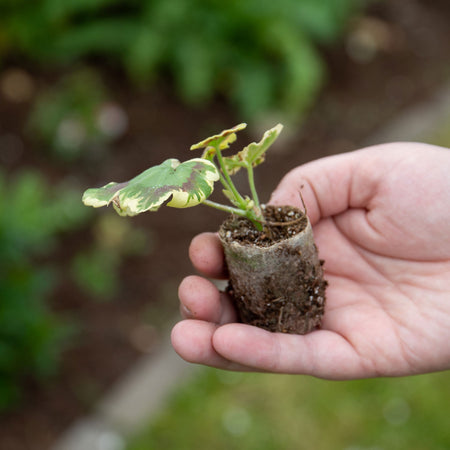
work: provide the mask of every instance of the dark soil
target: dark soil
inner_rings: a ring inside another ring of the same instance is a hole
[[[235,241],[243,245],[255,245],[261,247],[268,247],[276,243],[294,236],[306,228],[307,222],[305,214],[294,207],[288,206],[274,208],[271,206],[262,205],[266,221],[262,231],[258,231],[249,220],[243,217],[232,216],[221,225],[225,232],[224,237],[228,242]]]
[[[221,226],[219,234],[223,244],[230,277],[227,291],[233,299],[242,322],[275,332],[305,334],[319,327],[325,309],[325,290],[327,283],[323,278],[322,261],[319,260],[311,229],[305,213],[291,206],[278,207],[268,206],[263,210],[267,225],[260,232],[244,217],[231,217]]]
[[[82,327],[82,331],[70,350],[65,353],[60,374],[42,386],[32,382],[27,385],[21,405],[11,412],[0,417],[0,450],[46,450],[69,425],[93,409],[96,401],[143,354],[157,350],[159,336],[168,330],[158,325],[177,313],[177,283],[192,270],[187,255],[188,242],[197,232],[217,230],[223,219],[222,215],[205,207],[194,211],[165,208],[156,214],[149,214],[130,219],[132,224],[151,231],[152,250],[148,255],[128,258],[119,273],[122,288],[110,302],[98,303],[84,294],[70,282],[68,260],[75,251],[89,248],[93,241],[93,232],[89,227],[64,238],[64,250],[54,255],[54,262],[63,272],[60,286],[53,296],[52,307],[56,312],[73,317]],[[383,37],[371,59],[360,61],[350,58],[345,44],[327,53],[329,80],[316,106],[303,124],[286,130],[264,164],[257,169],[255,175],[260,198],[265,200],[285,173],[295,166],[317,158],[358,148],[366,138],[408,107],[427,100],[448,78],[448,57],[450,50],[450,1],[393,0],[373,4],[368,15],[382,25]],[[113,146],[102,162],[65,166],[50,159],[43,148],[31,140],[24,129],[31,102],[12,102],[0,95],[0,136],[14,143],[14,151],[0,154],[2,167],[9,175],[30,166],[42,171],[50,182],[57,182],[69,176],[78,179],[82,188],[102,185],[111,180],[123,181],[169,157],[184,159],[191,157],[185,153],[190,145],[213,133],[243,121],[251,122],[250,118],[235,117],[219,98],[214,105],[204,109],[188,109],[175,100],[170,90],[161,85],[159,90],[137,93],[121,74],[108,67],[102,69],[105,83],[129,117],[128,133]],[[24,67],[33,78],[37,91],[52,86],[62,74],[45,72],[15,60],[10,65]],[[254,136],[241,136],[239,142],[261,138],[259,133]],[[141,341],[143,329],[148,331],[146,346]]]

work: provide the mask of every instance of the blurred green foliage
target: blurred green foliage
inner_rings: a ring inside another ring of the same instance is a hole
[[[431,135],[427,142],[433,145],[441,146],[450,148],[450,114],[442,119],[439,124],[438,122],[435,127],[431,132]]]
[[[71,272],[79,287],[96,300],[108,300],[119,290],[120,286],[118,271],[125,256],[142,255],[152,250],[151,230],[144,231],[133,225],[131,221],[118,216],[115,212],[109,212],[99,215],[93,227],[94,243],[89,250],[82,251],[75,256],[72,262]]]
[[[312,103],[322,83],[325,71],[320,49],[338,40],[352,16],[363,7],[364,0],[245,0],[169,0],[33,0],[3,0],[0,4],[0,60],[18,54],[43,63],[70,64],[90,56],[99,56],[123,65],[132,78],[144,86],[158,79],[170,79],[181,97],[191,104],[201,104],[211,99],[214,95],[221,94],[239,108],[243,116],[256,116],[278,110],[288,116],[297,116]]]
[[[91,162],[97,160],[103,156],[108,143],[119,137],[126,130],[127,120],[125,113],[116,105],[108,100],[108,93],[100,77],[96,72],[86,68],[74,71],[62,78],[57,85],[39,95],[36,100],[30,115],[28,127],[32,136],[39,139],[47,148],[51,154],[62,161],[71,162],[77,159],[83,158]]]
[[[83,290],[91,295],[96,299],[101,300],[106,300],[111,298],[117,290],[119,282],[117,277],[117,273],[120,261],[117,253],[98,249],[93,250],[80,253],[76,255],[72,263],[72,272],[77,283]]]
[[[321,380],[303,376],[236,373],[204,368],[198,371],[194,378],[182,384],[165,407],[148,427],[127,446],[127,450],[155,450],[164,448],[175,450],[204,449],[227,450],[328,450],[333,449],[352,450],[397,449],[420,450],[424,449],[443,450],[450,448],[450,432],[447,413],[450,396],[450,378],[447,372],[411,377],[338,382]]]
[[[73,327],[49,311],[46,301],[56,282],[55,270],[44,261],[59,245],[60,234],[81,225],[87,218],[89,214],[81,204],[78,191],[68,186],[61,185],[49,187],[41,175],[30,171],[16,175],[14,179],[9,180],[0,171],[0,264],[0,412],[18,400],[23,379],[41,379],[53,373],[57,368],[59,354],[72,331]]]

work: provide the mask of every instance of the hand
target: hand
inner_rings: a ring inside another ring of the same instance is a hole
[[[247,325],[236,323],[236,314],[229,298],[206,279],[196,276],[187,277],[180,285],[179,294],[185,319],[175,326],[172,333],[172,343],[179,355],[188,361],[226,369],[305,374],[331,379],[352,379],[379,376],[398,376],[450,369],[450,150],[422,144],[397,143],[382,145],[318,160],[296,168],[284,177],[272,196],[271,204],[289,204],[301,207],[299,194],[301,190],[312,225],[320,257],[325,260],[325,277],[328,281],[327,300],[322,328],[304,336],[273,333]],[[226,278],[226,269],[220,244],[215,234],[205,233],[194,238],[190,248],[190,257],[195,267],[207,278]]]

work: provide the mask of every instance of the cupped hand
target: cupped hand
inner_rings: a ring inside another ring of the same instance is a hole
[[[212,282],[198,276],[187,277],[180,285],[179,294],[183,319],[172,330],[172,343],[179,355],[188,361],[226,369],[305,374],[331,379],[350,379],[380,376],[399,376],[450,369],[450,150],[423,144],[397,143],[382,145],[314,161],[294,169],[284,177],[272,196],[271,204],[288,204],[301,207],[301,192],[312,224],[320,258],[325,260],[325,278],[329,281],[325,313],[321,329],[304,336],[273,333],[237,322],[236,313],[228,296],[220,292]],[[196,269],[208,278],[226,278],[226,269],[219,240],[214,233],[205,233],[194,238],[190,248],[190,257]]]

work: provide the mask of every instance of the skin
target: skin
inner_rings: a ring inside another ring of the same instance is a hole
[[[322,328],[304,336],[268,332],[252,326],[236,323],[236,314],[229,298],[218,290],[212,282],[199,276],[191,276],[184,279],[179,288],[183,320],[172,329],[172,343],[177,353],[187,361],[232,370],[306,374],[328,379],[352,379],[386,376],[402,376],[450,369],[450,150],[417,143],[395,143],[377,146],[317,160],[296,168],[286,175],[274,192],[270,204],[302,206],[299,194],[301,190],[313,228],[320,257],[325,260],[325,277],[329,283],[326,308]],[[215,233],[204,233],[192,239],[190,257],[195,268],[207,278],[227,278],[221,246]]]

